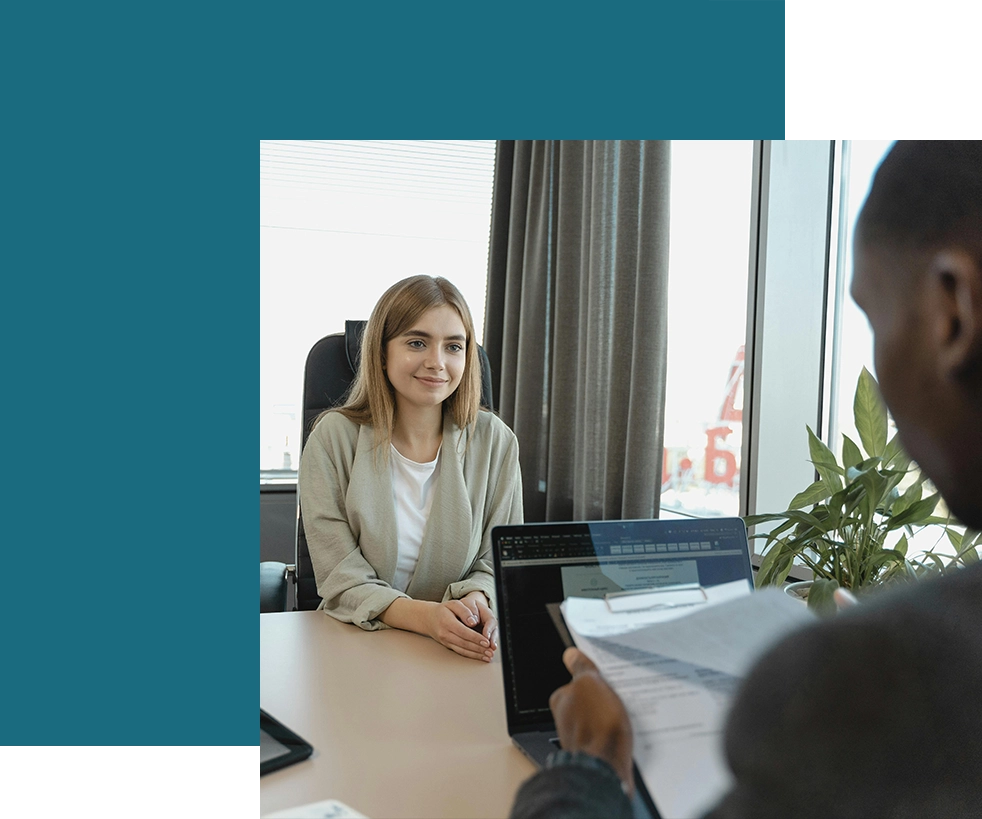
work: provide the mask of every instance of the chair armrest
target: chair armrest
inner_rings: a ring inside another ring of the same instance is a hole
[[[288,567],[285,563],[274,561],[260,562],[260,613],[285,612],[287,601],[287,585]]]

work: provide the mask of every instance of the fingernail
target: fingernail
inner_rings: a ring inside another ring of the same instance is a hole
[[[487,647],[490,645],[488,641],[486,640],[482,640],[481,642],[482,646]]]
[[[476,624],[477,620],[478,619],[474,616],[472,616],[469,618],[469,622],[472,624]]]

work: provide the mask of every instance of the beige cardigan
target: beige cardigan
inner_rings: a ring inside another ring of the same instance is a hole
[[[397,558],[397,536],[388,453],[376,453],[373,427],[359,425],[337,412],[327,413],[312,431],[302,453],[299,471],[300,506],[319,595],[323,598],[320,608],[335,618],[372,630],[386,627],[377,618],[398,596],[440,602],[459,598],[476,589],[485,592],[493,606],[495,599],[490,532],[493,526],[523,522],[522,487],[516,436],[501,420],[490,412],[480,411],[473,427],[462,432],[449,419],[445,419],[440,469],[429,519],[425,528],[416,569],[405,594],[392,587]]]

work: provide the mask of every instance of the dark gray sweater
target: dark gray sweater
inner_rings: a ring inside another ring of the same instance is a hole
[[[730,711],[725,736],[725,754],[735,777],[735,786],[704,819],[875,817],[906,819],[944,817],[982,817],[982,564],[940,579],[892,590],[839,615],[786,637],[766,654],[745,679]],[[616,784],[597,773],[571,766],[538,773],[520,789],[513,808],[512,819],[543,819],[547,817],[630,816],[628,801]]]

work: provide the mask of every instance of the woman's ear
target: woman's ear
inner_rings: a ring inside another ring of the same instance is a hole
[[[934,328],[934,340],[937,345],[938,362],[943,371],[957,377],[978,369],[982,360],[982,265],[969,253],[963,249],[952,250],[941,250],[932,257],[929,269],[930,280],[929,307]]]

